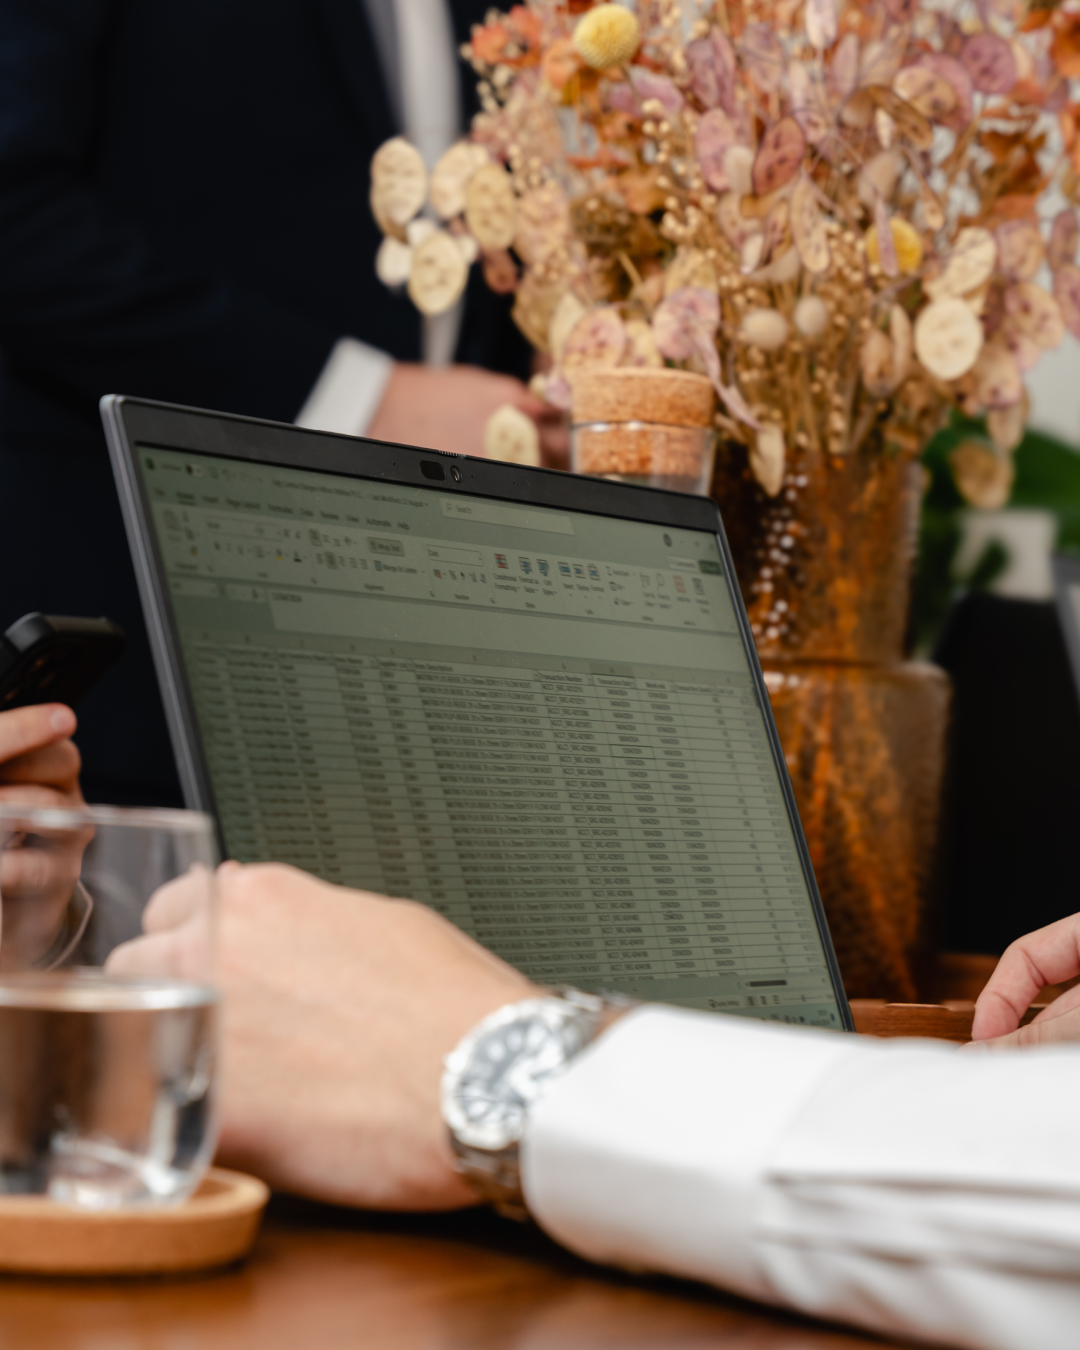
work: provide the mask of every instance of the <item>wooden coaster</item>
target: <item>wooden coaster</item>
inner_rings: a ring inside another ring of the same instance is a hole
[[[134,1207],[96,1212],[58,1204],[39,1196],[0,1196],[0,1272],[54,1275],[136,1275],[194,1271],[225,1265],[247,1254],[254,1241],[270,1191],[262,1181],[240,1173],[212,1168],[191,1200],[176,1206]]]

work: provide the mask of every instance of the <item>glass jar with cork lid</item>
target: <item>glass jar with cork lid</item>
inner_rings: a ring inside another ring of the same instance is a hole
[[[714,391],[706,377],[677,369],[629,368],[582,369],[572,379],[572,465],[574,472],[689,493],[708,494],[712,482],[715,448],[713,427]]]

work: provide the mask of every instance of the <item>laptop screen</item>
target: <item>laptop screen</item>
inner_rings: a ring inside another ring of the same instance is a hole
[[[607,989],[684,1006],[829,1026],[843,1024],[715,535],[711,533],[428,489],[142,446],[135,455],[156,533],[226,849],[235,859],[288,861],[332,881],[423,901],[537,981]]]

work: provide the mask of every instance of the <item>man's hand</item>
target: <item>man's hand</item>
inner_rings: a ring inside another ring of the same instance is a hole
[[[70,709],[60,704],[44,704],[0,712],[0,801],[14,801],[42,806],[75,806],[84,804],[79,784],[80,755],[70,739],[76,728],[76,717]]]
[[[34,966],[52,946],[79,876],[83,852],[89,837],[85,831],[58,830],[47,840],[7,834],[0,857],[0,892],[3,896],[2,935],[0,969],[19,970]],[[80,756],[70,737],[76,729],[75,713],[61,704],[46,704],[0,712],[0,801],[35,807],[80,806],[83,800],[79,784]]]
[[[484,433],[489,417],[500,407],[510,403],[535,421],[540,432],[542,461],[547,467],[566,468],[568,463],[568,436],[563,415],[532,395],[523,383],[512,377],[465,365],[431,368],[418,364],[396,363],[378,409],[365,434],[371,438],[483,457],[484,453]]]
[[[1061,983],[1080,975],[1080,918],[1079,914],[1062,920],[1022,937],[1009,946],[977,1001],[973,1025],[973,1041],[994,1048],[1012,1048],[1080,1040],[1080,986],[1067,990],[1025,1027],[1018,1024],[1043,985]]]
[[[494,1009],[538,992],[528,981],[425,906],[331,886],[285,865],[225,866],[219,869],[218,977],[224,1000],[221,1160],[256,1173],[278,1187],[329,1201],[376,1208],[441,1209],[470,1204],[476,1195],[453,1168],[438,1103],[443,1058],[467,1031]],[[200,887],[180,879],[156,893],[144,916],[145,937],[118,949],[110,959],[109,971],[155,976],[194,976],[201,970],[206,918],[198,909]]]

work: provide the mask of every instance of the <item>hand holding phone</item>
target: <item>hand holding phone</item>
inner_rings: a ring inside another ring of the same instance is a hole
[[[0,711],[16,707],[53,702],[74,706],[121,655],[127,641],[120,626],[105,618],[93,619],[46,615],[35,612],[26,615],[10,626],[0,639]]]

